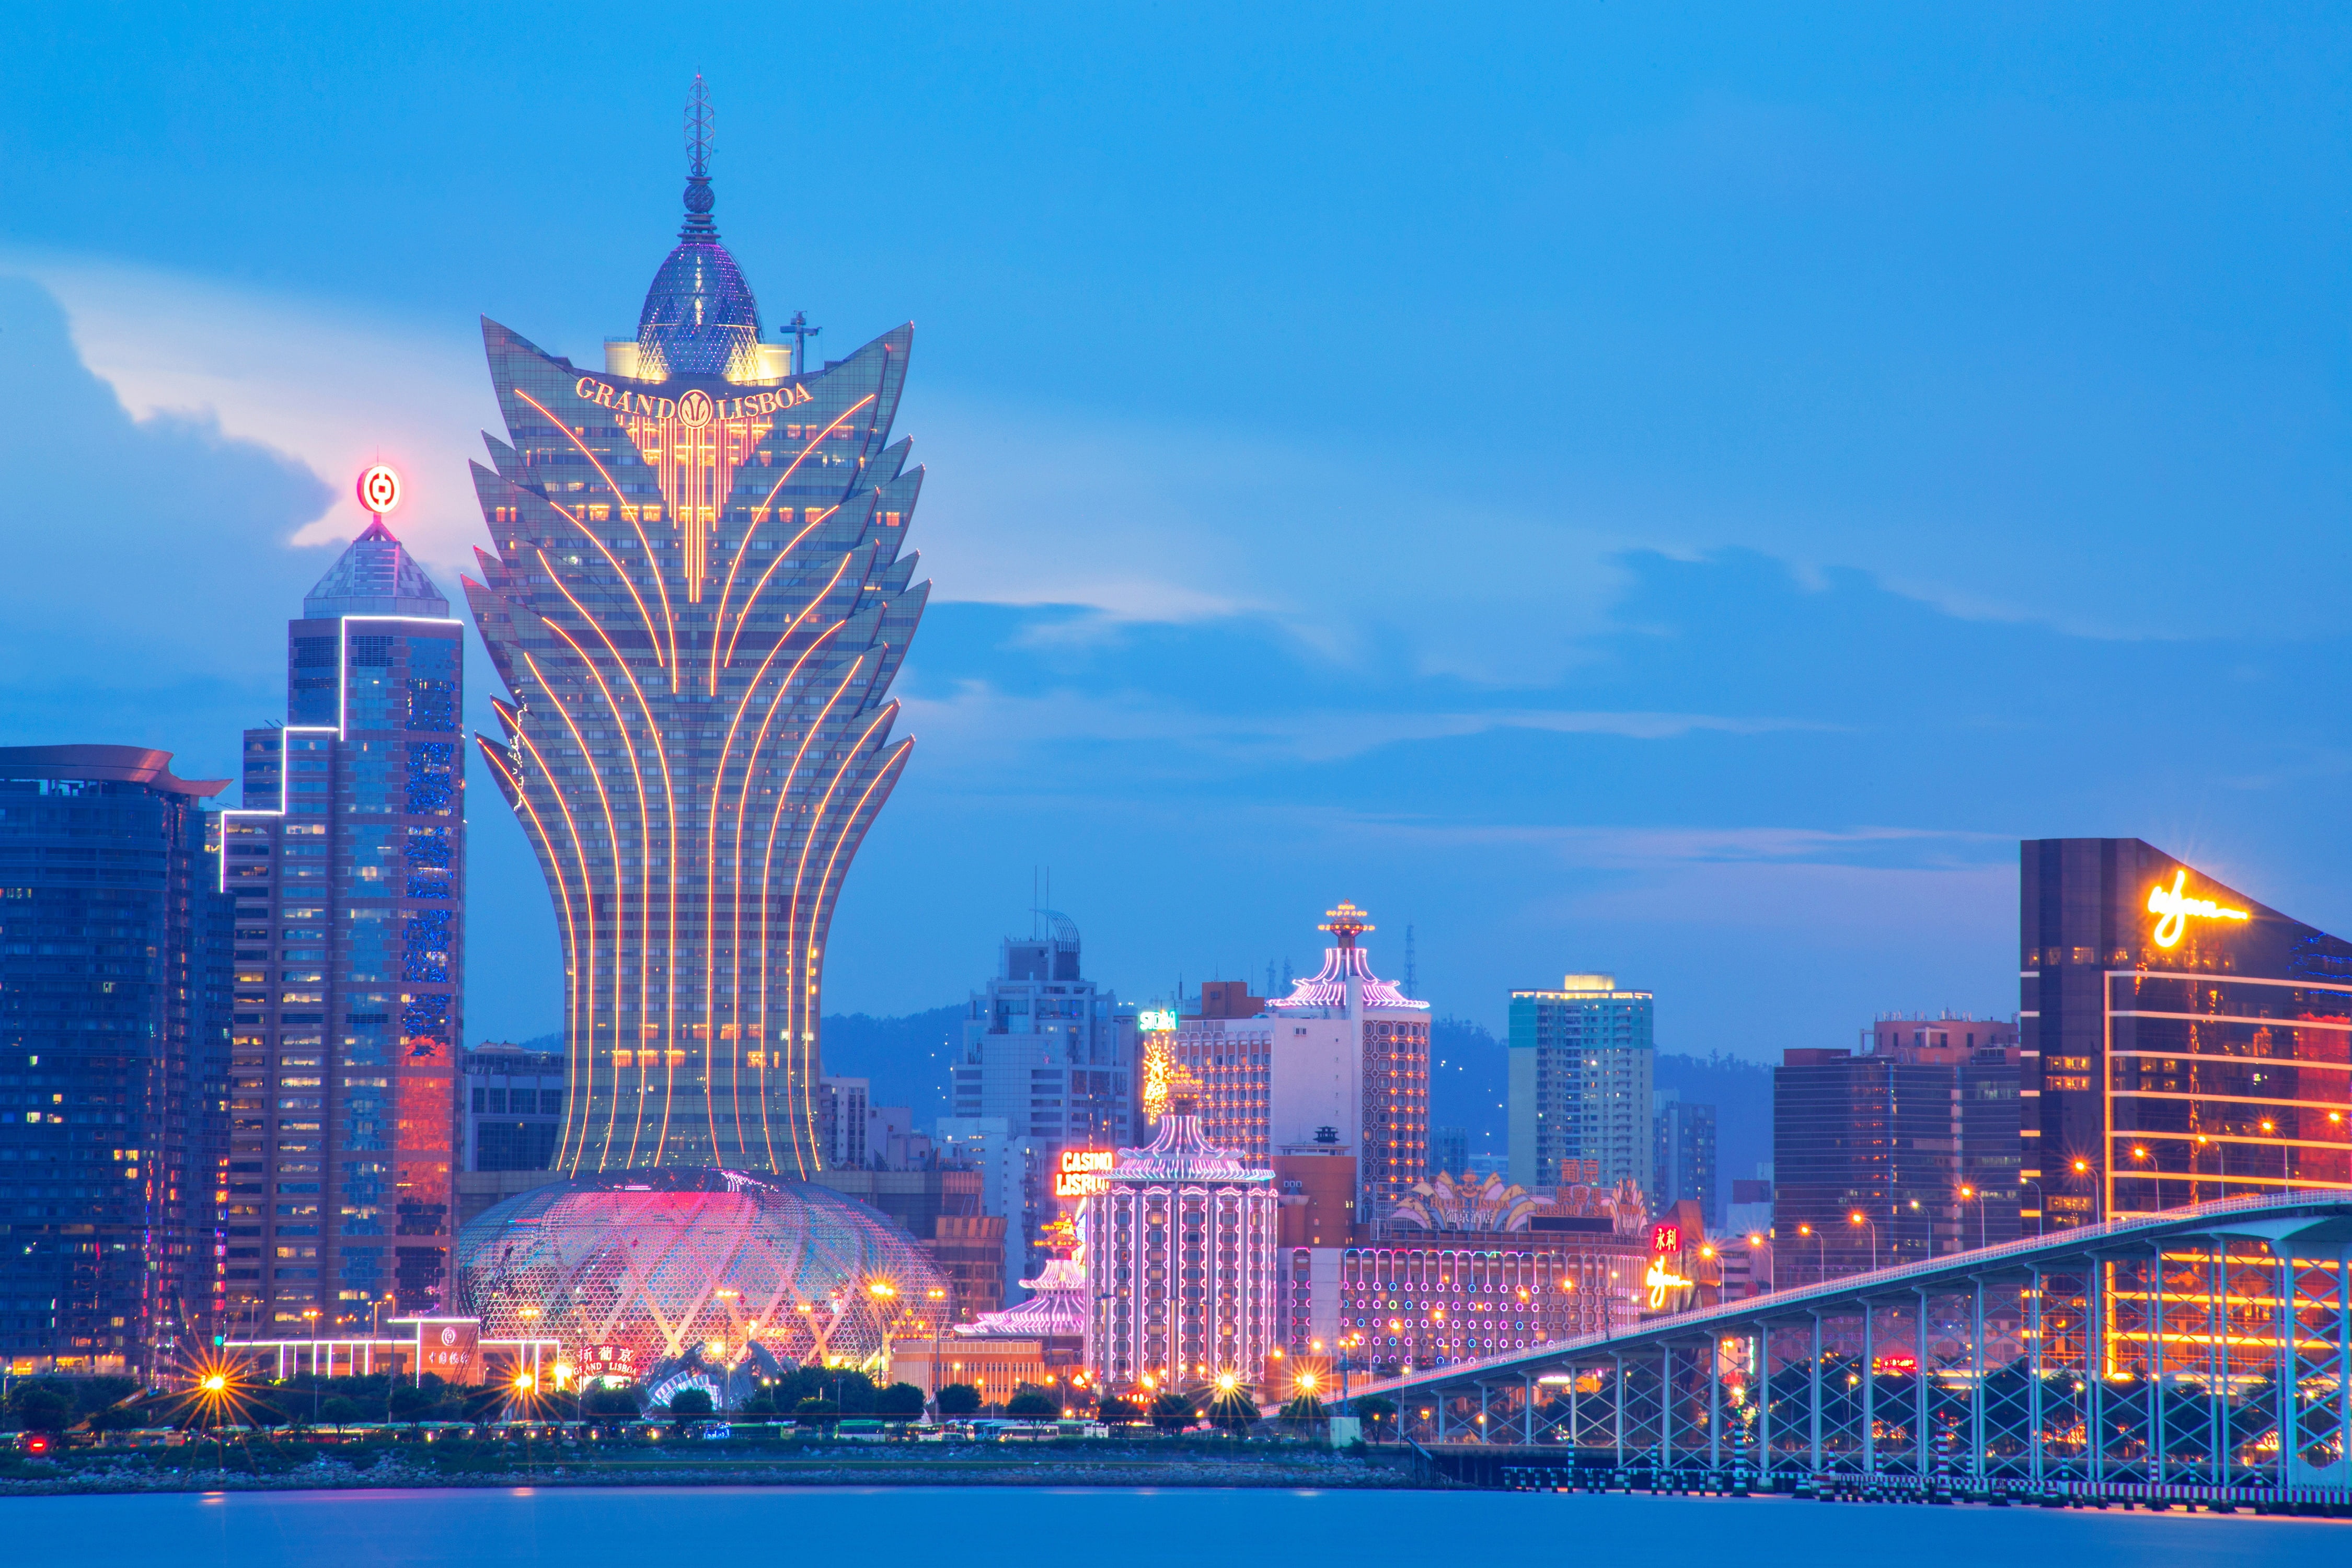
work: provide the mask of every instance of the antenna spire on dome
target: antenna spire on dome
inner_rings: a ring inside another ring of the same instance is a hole
[[[687,215],[680,235],[681,239],[716,239],[717,234],[709,215],[716,202],[709,180],[709,169],[713,148],[715,116],[703,76],[696,73],[685,111],[685,131],[689,171],[683,200]]]

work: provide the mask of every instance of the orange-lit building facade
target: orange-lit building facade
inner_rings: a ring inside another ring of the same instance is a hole
[[[2352,943],[2288,918],[2138,839],[2053,839],[2023,843],[2021,1005],[2024,1223],[2030,1232],[2242,1195],[2352,1185]]]
[[[635,337],[606,343],[604,364],[583,368],[486,321],[485,347],[507,434],[473,474],[490,542],[465,591],[507,695],[494,702],[502,733],[480,739],[483,755],[535,851],[553,901],[563,957],[568,1099],[553,1170],[563,1174],[653,1167],[720,1167],[806,1177],[816,1173],[819,988],[829,925],[843,880],[909,754],[888,695],[927,596],[904,548],[922,477],[892,431],[912,336],[904,325],[820,368],[798,363],[794,344],[763,342],[756,300],[712,223],[706,142],[696,141],[680,237],[649,289]]]

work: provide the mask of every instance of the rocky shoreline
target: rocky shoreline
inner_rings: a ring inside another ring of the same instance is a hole
[[[1431,1484],[1402,1468],[1335,1455],[1270,1458],[1086,1458],[1049,1455],[978,1458],[962,1455],[927,1460],[874,1458],[711,1464],[574,1461],[502,1468],[446,1468],[387,1452],[363,1469],[327,1455],[282,1469],[164,1468],[130,1458],[103,1465],[56,1467],[56,1473],[0,1477],[0,1497],[149,1493],[553,1488],[754,1487],[929,1487],[989,1486],[1129,1489],[1144,1487],[1349,1489],[1419,1489]]]

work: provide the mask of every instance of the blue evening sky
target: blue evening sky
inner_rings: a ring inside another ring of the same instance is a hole
[[[2352,16],[2338,7],[2116,6],[16,6],[0,128],[0,742],[121,741],[171,748],[190,774],[229,771],[238,727],[282,715],[282,621],[359,523],[348,479],[379,453],[408,468],[415,503],[394,520],[449,593],[480,531],[463,470],[492,411],[474,320],[483,312],[584,363],[625,334],[677,221],[680,100],[700,69],[719,105],[718,222],[772,321],[805,309],[834,356],[911,317],[918,346],[900,427],[931,473],[913,536],[936,594],[900,687],[916,758],[851,878],[828,955],[827,1009],[903,1013],[960,998],[1026,921],[1033,867],[1087,934],[1088,967],[1130,998],[1318,956],[1318,911],[1348,897],[1373,910],[1375,964],[1397,973],[1409,922],[1435,1007],[1499,1026],[1508,990],[1599,968],[1656,992],[1663,1047],[1764,1057],[1798,1044],[1844,1045],[1879,1010],[2013,1011],[2018,837],[2138,834],[2298,918],[2352,932],[2346,714]],[[468,1033],[527,1036],[557,1023],[553,924],[518,830],[476,772]]]

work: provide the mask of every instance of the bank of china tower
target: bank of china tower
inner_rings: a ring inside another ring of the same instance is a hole
[[[763,342],[755,299],[715,228],[705,159],[691,162],[683,230],[647,292],[635,337],[606,343],[603,365],[586,371],[485,320],[486,351],[508,432],[473,474],[493,543],[464,590],[509,699],[493,703],[504,733],[478,740],[536,852],[554,901],[564,964],[569,1094],[556,1167],[564,1175],[658,1167],[719,1167],[814,1174],[820,976],[829,922],[845,873],[908,757],[888,694],[928,595],[902,548],[922,478],[891,432],[912,335],[904,325],[814,372],[796,362],[796,345]]]

